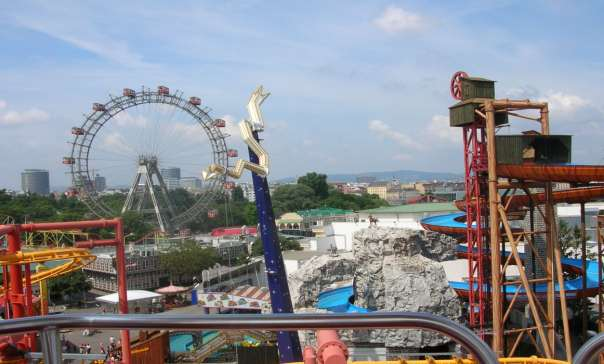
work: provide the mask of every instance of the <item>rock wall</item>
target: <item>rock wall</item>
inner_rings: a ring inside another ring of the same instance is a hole
[[[289,277],[290,290],[295,308],[312,307],[316,304],[318,294],[335,283],[354,278],[356,294],[355,305],[378,311],[399,311],[426,312],[456,320],[461,319],[461,304],[453,290],[449,287],[443,267],[438,261],[454,259],[457,240],[437,233],[404,229],[371,227],[357,232],[354,237],[352,253],[343,253],[336,256],[325,255],[312,258]],[[341,330],[342,339],[356,343],[384,344],[388,347],[403,347],[417,348],[443,345],[450,340],[440,335],[419,330]]]
[[[370,228],[358,232],[354,237],[353,245],[355,260],[357,264],[354,276],[356,290],[355,305],[378,311],[428,312],[455,320],[459,320],[461,316],[461,305],[454,291],[450,288],[442,264],[427,257],[451,257],[455,249],[450,244],[453,240],[429,233],[389,228]],[[419,330],[376,330],[350,336],[351,340],[357,342],[385,343],[389,347],[415,347],[438,346],[450,341],[440,335]]]
[[[328,254],[313,257],[307,261],[296,271],[288,276],[288,282],[293,305],[294,309],[307,308],[315,307],[319,293],[337,282],[348,281],[352,281],[356,263],[352,252],[347,252],[332,256]]]

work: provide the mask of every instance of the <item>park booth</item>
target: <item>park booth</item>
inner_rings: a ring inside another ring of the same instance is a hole
[[[128,290],[127,293],[128,309],[130,313],[151,313],[163,311],[162,294],[144,290]],[[119,302],[118,292],[98,297],[95,299],[103,304],[104,312],[111,313],[117,313],[117,309]]]

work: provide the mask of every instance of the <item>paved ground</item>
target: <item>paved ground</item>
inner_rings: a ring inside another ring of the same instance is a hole
[[[100,346],[101,342],[106,347],[109,345],[110,337],[113,337],[116,341],[120,339],[120,330],[115,330],[91,331],[91,335],[87,336],[82,335],[84,330],[80,329],[76,329],[62,332],[62,337],[79,347],[80,344],[91,344],[91,353],[101,353]],[[158,314],[204,314],[202,308],[197,306],[186,306],[172,309]],[[103,313],[97,308],[88,308],[84,309],[69,309],[64,312],[66,313],[86,313],[103,315]],[[138,336],[138,332],[134,329],[131,333],[131,339],[136,339]]]

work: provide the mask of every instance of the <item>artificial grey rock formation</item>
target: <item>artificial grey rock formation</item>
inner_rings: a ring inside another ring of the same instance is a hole
[[[342,253],[336,256],[325,255],[312,258],[289,277],[290,290],[295,308],[310,307],[315,305],[319,293],[336,283],[354,278],[356,291],[355,305],[378,311],[398,311],[427,312],[457,320],[461,318],[461,305],[454,291],[449,287],[443,267],[438,261],[454,259],[456,243],[455,239],[437,233],[404,229],[371,227],[355,233],[352,253]],[[342,339],[356,343],[384,344],[388,347],[413,348],[436,346],[447,343],[448,339],[434,333],[417,330],[341,330]]]
[[[369,228],[355,234],[353,244],[356,267],[354,276],[356,289],[355,304],[375,311],[395,311],[426,312],[456,320],[461,318],[461,305],[454,291],[450,288],[442,264],[427,257],[438,258],[451,258],[454,254],[455,240],[439,234],[404,229],[384,228]],[[389,347],[416,347],[437,346],[446,343],[447,339],[434,333],[417,330],[375,330],[351,336],[351,340],[376,343],[383,342]]]
[[[295,309],[307,307],[314,307],[320,292],[328,288],[335,283],[345,281],[352,281],[356,263],[352,252],[347,252],[334,255],[327,254],[313,257],[307,261],[296,271],[288,277],[288,281],[293,305]]]

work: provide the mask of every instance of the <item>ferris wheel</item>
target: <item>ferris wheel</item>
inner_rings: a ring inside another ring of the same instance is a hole
[[[222,119],[214,119],[209,115],[210,109],[202,106],[202,100],[197,97],[184,98],[181,91],[171,93],[168,87],[160,86],[155,90],[143,87],[141,91],[125,88],[121,96],[110,96],[110,100],[105,103],[93,103],[91,114],[85,114],[85,119],[81,126],[72,128],[71,154],[63,159],[64,164],[69,165],[73,188],[70,192],[80,198],[98,217],[110,217],[129,211],[137,211],[156,223],[162,231],[174,230],[205,212],[210,219],[216,217],[217,211],[209,208],[210,203],[220,196],[224,189],[232,189],[235,184],[224,177],[206,181],[199,178],[202,170],[209,162],[228,167],[229,157],[237,157],[237,150],[227,149],[226,140],[227,134],[222,131],[227,122]],[[104,191],[107,184],[116,187],[111,191]]]

